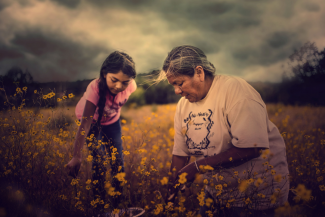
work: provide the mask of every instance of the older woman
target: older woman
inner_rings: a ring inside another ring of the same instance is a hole
[[[204,217],[209,209],[217,215],[222,213],[228,216],[234,216],[242,214],[252,213],[258,216],[273,215],[275,208],[282,205],[287,201],[289,188],[288,168],[284,141],[275,125],[269,120],[265,104],[256,90],[241,78],[224,75],[214,75],[216,69],[207,59],[206,55],[198,48],[191,46],[180,46],[173,49],[165,59],[161,76],[165,76],[170,84],[174,86],[176,94],[183,96],[178,103],[174,120],[175,135],[171,171],[175,171],[170,178],[169,193],[172,195],[176,193],[173,186],[178,183],[179,175],[186,173],[186,179],[190,182],[194,180],[197,173],[204,174],[207,184],[205,190],[205,203],[209,197],[214,201],[213,205],[201,206],[200,213]],[[194,156],[197,160],[187,165],[189,156]],[[224,209],[216,209],[222,205]]]

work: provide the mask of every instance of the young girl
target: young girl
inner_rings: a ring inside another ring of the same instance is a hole
[[[93,192],[95,199],[100,197],[99,201],[105,199],[105,192],[104,185],[106,168],[103,163],[110,157],[111,170],[111,174],[113,178],[112,185],[120,194],[122,190],[118,180],[114,176],[120,172],[124,172],[124,165],[122,153],[122,147],[120,117],[121,108],[126,102],[131,93],[136,90],[136,85],[134,78],[136,77],[135,64],[130,56],[122,52],[115,51],[108,56],[101,67],[99,79],[95,79],[89,84],[85,93],[78,103],[75,110],[76,116],[81,122],[76,137],[74,148],[73,157],[67,165],[69,171],[69,175],[76,177],[80,168],[82,159],[81,152],[83,146],[86,141],[93,158],[92,168],[93,172],[92,179],[99,181],[93,187]],[[113,206],[117,206],[119,202],[119,197],[115,197],[113,201]]]

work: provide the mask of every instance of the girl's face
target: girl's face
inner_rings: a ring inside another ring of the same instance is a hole
[[[108,73],[105,75],[104,76],[106,80],[107,85],[109,89],[112,94],[117,94],[125,90],[132,79],[132,78],[128,76],[125,74],[120,70],[119,72],[115,74],[113,73]]]

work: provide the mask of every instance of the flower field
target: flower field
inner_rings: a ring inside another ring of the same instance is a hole
[[[162,197],[166,192],[167,179],[170,165],[174,131],[173,126],[173,117],[176,108],[176,104],[164,105],[149,105],[138,108],[122,109],[122,136],[124,152],[125,173],[119,173],[116,178],[123,184],[123,192],[116,192],[110,183],[112,179],[109,172],[106,173],[105,186],[107,197],[105,201],[99,198],[95,199],[92,194],[92,186],[97,184],[98,180],[91,180],[91,166],[92,158],[86,144],[84,145],[82,166],[76,179],[69,177],[65,165],[72,157],[73,142],[79,123],[74,116],[74,107],[66,107],[64,103],[76,96],[71,93],[58,97],[52,92],[45,94],[35,91],[36,97],[35,108],[24,108],[24,89],[17,89],[16,98],[20,98],[19,105],[11,104],[10,97],[6,103],[8,109],[1,111],[0,116],[0,180],[1,184],[0,195],[0,216],[91,216],[99,212],[114,212],[127,207],[140,207],[146,210],[144,216],[197,216],[200,205],[205,204],[209,205],[211,201],[205,201],[201,191],[205,184],[212,184],[199,175],[194,183],[189,184],[185,192],[180,192],[172,207],[167,205]],[[288,204],[275,210],[278,216],[323,216],[321,210],[325,208],[325,109],[321,107],[305,107],[286,106],[279,104],[267,104],[270,120],[277,125],[286,143],[288,161],[290,173],[290,191]],[[55,100],[59,106],[53,108],[36,108],[38,100],[44,102]],[[123,194],[123,201],[116,210],[112,208],[111,199],[119,194]],[[244,192],[250,183],[262,183],[262,180],[243,180],[239,186]],[[222,210],[231,207],[231,198],[225,205],[217,208]],[[112,157],[105,160],[104,165],[114,160],[114,153]],[[221,192],[223,186],[216,184],[216,189]],[[244,202],[248,205],[253,198],[246,198]],[[183,176],[180,180],[185,183],[187,176]],[[96,141],[89,137],[88,141]]]

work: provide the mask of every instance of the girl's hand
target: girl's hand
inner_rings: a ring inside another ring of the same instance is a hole
[[[74,156],[66,166],[68,168],[69,172],[68,176],[69,175],[73,177],[73,179],[74,177],[75,179],[78,174],[81,164],[81,158],[75,157]]]

